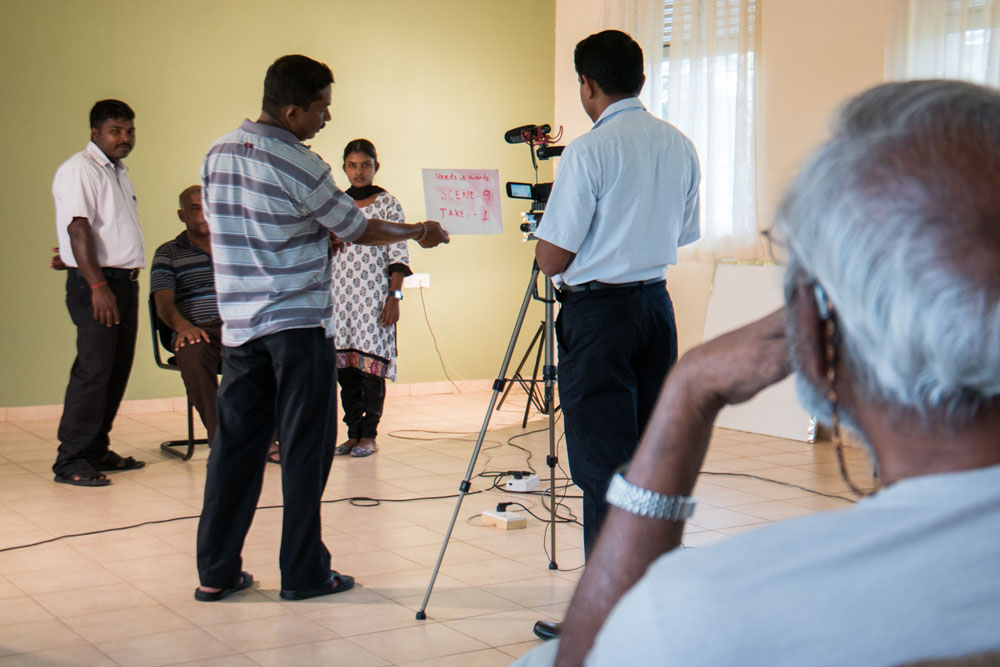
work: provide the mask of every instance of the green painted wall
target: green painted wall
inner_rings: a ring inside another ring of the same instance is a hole
[[[365,0],[289,0],[271,4],[256,0],[5,0],[0,23],[0,58],[4,95],[0,120],[6,164],[0,209],[5,233],[0,262],[4,322],[0,330],[0,362],[6,379],[0,386],[0,407],[61,403],[74,351],[74,329],[64,306],[64,276],[47,269],[48,250],[56,241],[50,185],[56,167],[89,140],[87,114],[94,101],[111,96],[125,100],[137,111],[137,148],[127,160],[137,192],[149,261],[157,245],[180,232],[175,195],[196,180],[207,146],[246,117],[257,118],[265,69],[280,54],[303,53],[329,64],[336,76],[331,123],[311,142],[314,149],[337,168],[344,143],[360,135],[371,138],[379,149],[382,166],[377,182],[399,197],[411,221],[425,217],[420,168],[498,168],[502,180],[529,180],[532,176],[526,148],[504,144],[502,134],[512,126],[553,121],[554,0]],[[425,301],[451,365],[467,379],[495,377],[528,279],[533,246],[523,243],[517,227],[522,202],[504,201],[504,235],[454,238],[450,246],[427,251],[410,244],[413,270],[432,274]],[[401,383],[445,380],[416,291],[410,290],[403,304],[399,335]],[[159,370],[152,364],[148,324],[142,317],[136,359],[126,400],[183,395],[179,376]],[[536,305],[529,316],[523,348],[542,314]],[[148,275],[143,274],[141,300],[148,296]],[[542,180],[551,180],[551,165],[542,165]]]

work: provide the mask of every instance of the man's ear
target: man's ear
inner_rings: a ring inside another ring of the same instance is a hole
[[[826,320],[821,314],[821,310],[826,308],[818,303],[815,283],[803,279],[796,282],[793,296],[794,300],[791,311],[794,319],[792,324],[796,333],[793,343],[793,352],[802,371],[815,386],[826,386],[828,382],[826,378],[827,369],[826,354],[827,337]],[[828,313],[827,318],[833,315]]]
[[[593,98],[597,94],[598,88],[596,82],[591,78],[584,75],[579,75],[579,77],[584,98],[588,100]]]
[[[183,216],[183,209],[178,209],[177,212],[178,217],[181,222],[186,224],[186,221]]]
[[[99,135],[99,129],[97,128],[91,128],[91,141],[95,142]]]
[[[297,106],[293,104],[290,104],[283,107],[280,111],[280,117],[283,123],[287,126],[293,124],[299,114],[302,110]]]

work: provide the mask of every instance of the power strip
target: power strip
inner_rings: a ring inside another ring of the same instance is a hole
[[[497,528],[504,530],[510,530],[526,528],[527,524],[527,517],[521,513],[509,511],[503,511],[487,510],[482,513],[482,518],[485,523],[493,525]]]
[[[537,474],[530,474],[530,475],[518,477],[516,476],[506,482],[506,490],[514,492],[527,492],[535,490],[539,487],[539,478]]]

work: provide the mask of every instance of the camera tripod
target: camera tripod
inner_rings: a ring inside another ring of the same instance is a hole
[[[536,377],[538,363],[544,346],[545,363],[543,367],[543,388],[541,401],[536,403],[540,412],[548,416],[548,432],[549,452],[546,458],[546,463],[549,469],[549,487],[551,532],[550,537],[551,542],[549,570],[559,569],[556,562],[556,504],[555,469],[558,463],[556,454],[554,388],[556,377],[556,369],[554,357],[554,289],[551,281],[546,277],[544,297],[539,297],[537,283],[540,271],[536,262],[533,262],[529,281],[507,349],[497,377],[493,383],[493,392],[464,478],[460,484],[458,498],[420,609],[415,615],[418,620],[426,619],[426,609],[463,501],[471,487],[471,480],[492,415],[497,406],[498,397],[508,384],[517,383],[530,386],[528,408],[538,400],[534,389],[538,379],[525,380],[519,373],[531,353],[531,349],[541,336],[542,342],[535,365]],[[507,379],[507,372],[524,320],[527,309],[532,299],[537,299],[544,304],[545,320],[533,339],[513,378]],[[527,407],[523,423],[527,423]]]

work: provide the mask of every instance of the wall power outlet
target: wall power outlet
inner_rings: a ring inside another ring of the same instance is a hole
[[[404,278],[403,285],[406,288],[430,288],[430,273],[415,273]]]

